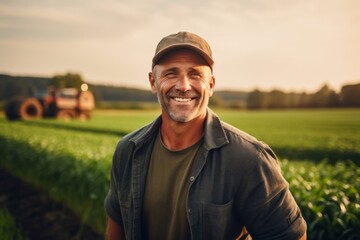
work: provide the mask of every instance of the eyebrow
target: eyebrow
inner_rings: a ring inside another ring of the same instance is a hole
[[[173,72],[178,73],[180,68],[175,66],[176,67],[169,67],[168,69],[164,69],[161,74],[159,73],[160,74],[159,77],[163,77],[166,74],[170,72]],[[198,73],[202,75],[204,75],[204,72],[200,70],[202,66],[193,66],[195,67],[190,67],[185,70],[188,72],[194,72]]]
[[[174,71],[178,71],[180,69],[177,67],[172,67],[168,69],[163,70],[165,71],[164,72]]]
[[[177,67],[172,67],[168,69],[163,70],[165,71],[163,72],[174,71],[179,71],[179,68]],[[196,71],[200,72],[199,68],[200,68],[200,66],[198,67],[190,67],[186,70],[189,71]]]

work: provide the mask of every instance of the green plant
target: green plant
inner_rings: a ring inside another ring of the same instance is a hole
[[[2,240],[27,240],[28,238],[24,236],[21,227],[17,225],[14,219],[7,209],[3,208],[0,207],[0,236]]]

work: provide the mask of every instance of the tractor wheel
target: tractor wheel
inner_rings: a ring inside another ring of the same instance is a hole
[[[59,110],[57,113],[57,119],[65,121],[70,121],[74,119],[76,115],[74,112],[75,111],[67,110]]]
[[[42,117],[43,111],[41,103],[35,98],[28,98],[23,101],[20,104],[18,112],[20,118],[25,120],[30,119],[39,119]]]
[[[82,121],[86,121],[90,120],[91,116],[90,113],[86,112],[80,112],[79,115],[79,119]]]
[[[17,109],[18,101],[14,99],[8,102],[7,103],[5,107],[5,114],[7,119],[12,121],[15,120],[19,119],[19,116],[17,112],[19,111]]]

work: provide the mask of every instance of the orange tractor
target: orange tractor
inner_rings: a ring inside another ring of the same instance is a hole
[[[17,97],[8,102],[6,106],[5,112],[8,119],[11,120],[39,119],[43,117],[53,117],[64,120],[69,120],[77,118],[85,121],[91,117],[91,112],[95,106],[94,95],[89,91],[85,90],[85,91],[74,88],[68,88],[58,89],[50,88],[44,93],[37,92],[34,97]]]

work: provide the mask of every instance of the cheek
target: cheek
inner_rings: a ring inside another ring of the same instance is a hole
[[[171,84],[169,84],[169,81],[159,81],[157,84],[156,88],[158,93],[165,93],[171,89]]]
[[[193,87],[197,92],[205,94],[211,94],[211,90],[212,91],[210,86],[209,85],[206,81],[197,81],[199,82],[195,82],[197,83],[193,85]]]

